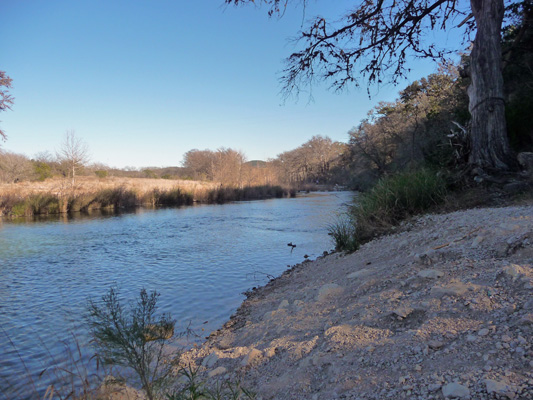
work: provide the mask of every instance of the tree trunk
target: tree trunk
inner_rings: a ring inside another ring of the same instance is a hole
[[[505,117],[505,107],[501,66],[501,28],[504,12],[504,0],[471,0],[471,6],[476,22],[477,30],[471,54],[471,63],[470,68],[471,84],[468,89],[469,101],[469,108],[472,118],[471,132],[472,146],[469,163],[474,166],[489,170],[509,170],[514,168],[516,162],[508,141]]]

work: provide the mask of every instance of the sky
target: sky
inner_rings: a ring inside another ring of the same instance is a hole
[[[406,84],[436,71],[436,64],[428,60],[412,60],[410,77],[398,86],[370,87],[370,100],[365,85],[342,93],[329,92],[326,85],[313,86],[313,101],[305,92],[297,99],[284,100],[280,93],[279,77],[284,65],[283,60],[297,48],[291,40],[302,27],[302,23],[316,15],[337,18],[351,8],[355,2],[347,0],[311,2],[304,12],[300,7],[290,7],[282,18],[268,18],[266,7],[251,6],[241,7],[225,6],[223,0],[0,0],[0,68],[14,80],[10,93],[16,98],[13,110],[0,113],[0,125],[9,137],[0,148],[34,157],[38,152],[48,151],[52,154],[59,149],[67,131],[71,130],[88,144],[92,161],[115,167],[179,166],[185,153],[192,149],[216,149],[223,146],[243,151],[249,160],[274,158],[281,152],[294,149],[316,135],[328,136],[334,140],[347,142],[349,130],[358,124],[379,101],[392,101]],[[456,47],[456,38],[450,34],[433,38]]]

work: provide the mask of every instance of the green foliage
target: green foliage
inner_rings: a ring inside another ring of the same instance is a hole
[[[28,207],[31,211],[29,212],[33,215],[42,214],[54,214],[59,212],[59,203],[57,197],[53,195],[49,194],[39,194],[35,195],[31,195],[26,201]]]
[[[22,202],[18,202],[12,205],[9,213],[11,216],[18,217],[24,216],[28,213],[26,212],[27,208],[26,204],[23,200]]]
[[[108,171],[106,170],[96,170],[94,172],[97,177],[101,179],[109,177],[108,176]]]
[[[407,217],[424,212],[444,201],[447,190],[446,182],[440,175],[429,169],[423,168],[409,172],[404,172],[382,178],[377,183],[371,190],[362,194],[356,199],[348,215],[331,224],[329,228],[329,233],[334,239],[337,250],[355,251],[360,245],[378,235],[384,233],[394,225]]]
[[[410,172],[405,172],[380,179],[374,188],[360,196],[352,209],[352,215],[356,225],[356,236],[358,241],[367,240],[379,233],[409,216],[423,212],[440,203],[444,200],[446,193],[446,182],[441,176],[431,170],[424,168]]]
[[[335,222],[331,223],[328,227],[328,233],[332,238],[335,244],[335,249],[338,250],[352,252],[358,249],[359,245],[356,239],[356,227],[355,223],[352,219],[351,215],[346,214],[339,217]]]
[[[49,194],[33,194],[24,199],[14,199],[6,198],[2,199],[0,206],[4,210],[3,213],[14,217],[29,216],[47,214],[55,214],[59,213],[59,201],[57,196]]]
[[[145,289],[141,289],[139,298],[127,308],[122,305],[117,288],[112,287],[107,294],[103,295],[101,303],[90,299],[87,308],[87,320],[96,350],[97,357],[106,365],[116,365],[132,369],[140,380],[142,387],[149,400],[154,400],[159,389],[165,384],[178,359],[177,354],[168,354],[164,349],[167,342],[173,335],[175,322],[168,313],[157,316],[157,301],[160,295],[155,291],[148,293]]]
[[[105,189],[98,192],[94,197],[94,201],[102,207],[114,207],[115,209],[124,208],[130,208],[135,207],[138,203],[138,201],[136,193],[123,187],[118,187],[116,188]]]
[[[36,176],[36,180],[40,181],[44,181],[48,178],[50,178],[53,176],[51,167],[48,163],[41,161],[32,161],[33,165],[34,172]]]
[[[148,178],[154,179],[158,178],[157,174],[152,170],[150,169],[145,169],[142,171],[145,177]]]

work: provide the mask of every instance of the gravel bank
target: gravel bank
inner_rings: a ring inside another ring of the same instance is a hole
[[[239,379],[263,399],[507,399],[533,399],[533,206],[463,210],[445,215],[427,215],[404,224],[401,232],[372,241],[352,255],[334,254],[295,266],[265,286],[253,291],[228,323],[210,336],[204,344],[186,353],[183,361],[199,367],[201,374],[212,379]]]

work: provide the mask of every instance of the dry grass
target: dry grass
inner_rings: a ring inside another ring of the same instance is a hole
[[[141,196],[156,189],[163,191],[168,191],[179,187],[182,190],[193,194],[197,191],[213,189],[220,185],[216,183],[185,180],[152,179],[144,178],[109,177],[102,179],[95,177],[78,177],[73,188],[69,179],[55,177],[42,182],[31,182],[27,181],[23,182],[6,184],[7,183],[0,183],[0,195],[4,196],[11,195],[21,197],[26,197],[32,194],[45,193],[49,193],[59,195],[67,191],[76,195],[95,193],[107,189],[115,189],[121,187],[127,190],[132,191]]]
[[[239,188],[225,187],[216,182],[114,177],[105,178],[91,177],[80,177],[73,186],[69,179],[54,178],[41,182],[24,182],[8,184],[0,184],[0,216],[29,216],[41,214],[54,214],[70,212],[86,211],[103,208],[125,209],[140,206],[173,206],[190,205],[195,202],[204,203],[223,203],[233,201],[253,200],[278,197],[289,197],[294,195],[291,191],[277,186],[260,186]]]

